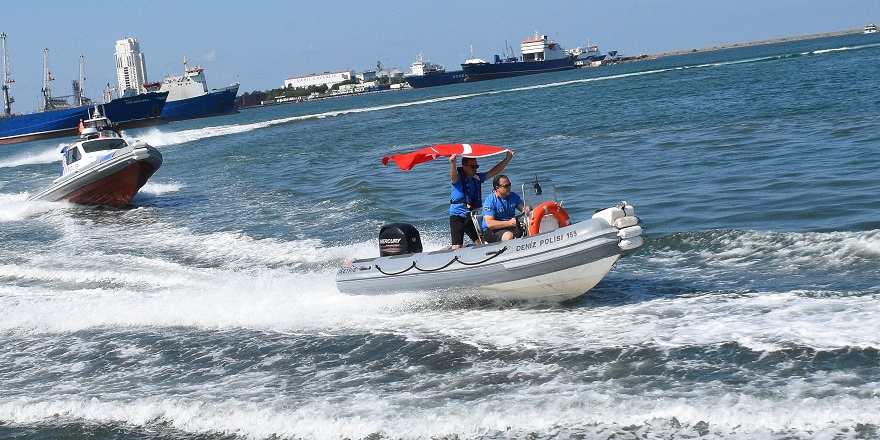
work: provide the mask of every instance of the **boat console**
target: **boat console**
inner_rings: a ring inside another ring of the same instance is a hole
[[[550,232],[570,224],[568,215],[562,208],[563,201],[557,200],[555,183],[551,180],[538,180],[537,175],[534,180],[523,183],[521,187],[521,196],[524,204],[531,207],[532,212],[523,220],[528,230],[528,235],[536,235],[540,233]]]

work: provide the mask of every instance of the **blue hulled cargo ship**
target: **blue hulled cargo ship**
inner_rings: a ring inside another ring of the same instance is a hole
[[[141,95],[117,98],[105,103],[99,105],[103,114],[121,129],[149,126],[165,123],[160,118],[167,101],[168,92],[149,92]]]
[[[462,83],[465,79],[465,75],[463,70],[447,72],[444,66],[423,60],[421,53],[418,59],[411,64],[411,74],[405,75],[405,79],[411,88],[420,88]]]
[[[40,111],[23,114],[14,114],[10,112],[0,117],[0,145],[43,139],[48,139],[76,135],[79,122],[90,118],[90,110],[96,105],[90,102],[83,106],[45,107]],[[162,123],[159,117],[163,109],[168,92],[156,92],[142,95],[114,99],[106,103],[97,104],[106,115],[120,121],[117,126],[122,129],[155,125]]]
[[[196,96],[167,102],[161,116],[162,120],[167,122],[172,121],[199,118],[226,114],[237,113],[238,111],[235,107],[235,101],[237,93],[240,84],[235,84],[219,89],[214,89],[200,96]]]
[[[238,82],[224,88],[208,90],[203,67],[188,68],[186,58],[184,58],[184,75],[179,77],[167,75],[163,81],[143,85],[150,91],[168,92],[168,97],[160,118],[165,122],[206,117],[238,112],[234,105],[239,86]]]
[[[62,109],[23,114],[11,114],[0,116],[0,145],[43,139],[68,136],[76,133],[79,121],[87,119],[89,106],[81,106]]]
[[[572,69],[576,68],[575,57],[569,54],[557,43],[552,41],[545,35],[539,37],[536,32],[535,38],[522,41],[521,48],[521,59],[513,58],[501,58],[496,54],[492,63],[472,57],[461,65],[465,75],[465,82],[470,82],[544,73]]]

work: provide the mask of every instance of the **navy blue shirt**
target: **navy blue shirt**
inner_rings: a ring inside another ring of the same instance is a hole
[[[486,173],[478,173],[472,178],[468,179],[465,175],[461,167],[458,167],[458,173],[459,177],[458,182],[451,184],[450,216],[468,217],[470,210],[468,204],[472,208],[476,208],[480,206],[481,185],[486,179]]]

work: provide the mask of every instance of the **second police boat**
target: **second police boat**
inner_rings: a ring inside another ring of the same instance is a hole
[[[50,187],[33,196],[28,200],[65,201],[86,205],[100,205],[114,207],[123,207],[129,204],[133,197],[162,164],[163,159],[161,153],[155,148],[138,139],[129,143],[118,130],[96,107],[91,118],[81,122],[80,133],[73,143],[62,148],[62,166],[61,175],[55,179]]]

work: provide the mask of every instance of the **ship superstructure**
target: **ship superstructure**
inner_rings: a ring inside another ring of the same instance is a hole
[[[184,76],[176,76],[166,75],[162,82],[145,84],[150,90],[159,89],[169,92],[168,101],[176,101],[190,98],[199,97],[208,93],[208,89],[206,79],[204,74],[204,70],[200,65],[189,69],[186,57],[184,57]]]
[[[404,76],[407,82],[412,88],[419,88],[460,83],[464,81],[465,77],[463,70],[453,71],[446,71],[443,65],[433,63],[429,61],[425,61],[420,53],[417,60],[411,64],[411,73]]]

